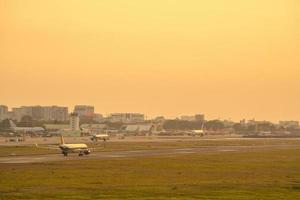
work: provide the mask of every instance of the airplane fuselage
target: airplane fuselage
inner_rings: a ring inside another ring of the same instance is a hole
[[[93,141],[101,140],[105,141],[109,139],[109,135],[107,134],[96,134],[92,136],[91,139]]]
[[[46,130],[42,127],[17,127],[15,123],[11,120],[9,120],[10,126],[10,130],[14,132],[19,132],[26,133],[30,132],[32,133],[39,132],[43,132]]]
[[[12,127],[11,130],[15,132],[43,132],[44,130],[44,128],[40,127]]]
[[[90,154],[90,151],[86,144],[62,144],[58,146],[60,147],[59,148],[63,151],[61,152],[66,156],[69,154],[67,153],[71,153],[75,152],[80,154],[78,155],[85,155],[83,154],[87,155]]]

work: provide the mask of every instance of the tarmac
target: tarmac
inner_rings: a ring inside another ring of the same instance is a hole
[[[97,151],[93,152],[89,155],[83,156],[78,156],[78,153],[69,154],[69,156],[65,157],[61,153],[53,154],[45,154],[29,155],[7,156],[0,157],[0,164],[11,163],[36,163],[53,162],[55,161],[60,162],[74,160],[97,160],[111,158],[119,158],[142,157],[155,157],[168,156],[187,155],[191,154],[214,153],[220,153],[225,155],[226,153],[233,152],[258,151],[274,149],[300,149],[300,145],[260,145],[258,146],[208,146],[193,148],[180,148],[148,150],[123,151],[119,151],[103,152]]]

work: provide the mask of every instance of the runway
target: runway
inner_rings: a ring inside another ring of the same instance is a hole
[[[99,152],[93,152],[89,155],[80,157],[75,153],[65,157],[61,153],[55,154],[50,154],[28,155],[10,156],[0,157],[0,164],[11,163],[38,163],[58,161],[81,160],[92,160],[112,158],[118,158],[141,157],[148,157],[167,156],[186,155],[190,154],[213,153],[221,153],[225,154],[231,152],[260,151],[266,150],[283,149],[300,149],[300,145],[262,145],[258,146],[208,146],[193,148],[182,148],[147,150],[123,151]]]

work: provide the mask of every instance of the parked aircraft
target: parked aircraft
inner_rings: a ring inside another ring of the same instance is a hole
[[[17,127],[15,123],[11,120],[9,120],[10,126],[10,130],[17,133],[29,133],[44,132],[45,130],[44,128],[40,127]]]
[[[109,135],[107,134],[96,134],[92,135],[90,139],[93,141],[96,141],[101,140],[105,141],[109,139]]]
[[[202,125],[201,129],[197,130],[192,130],[188,133],[191,135],[194,136],[204,136],[205,135],[204,128],[204,123],[202,123]]]

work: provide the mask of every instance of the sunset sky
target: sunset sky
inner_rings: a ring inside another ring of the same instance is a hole
[[[0,103],[10,107],[25,105],[59,105],[72,107],[76,104],[90,104],[95,106],[97,112],[104,114],[112,112],[141,112],[150,117],[161,115],[169,117],[199,113],[205,113],[208,119],[218,118],[238,120],[242,118],[276,121],[286,119],[300,120],[300,0],[213,0],[209,1],[191,0],[153,0],[149,1],[133,0],[0,0]]]

